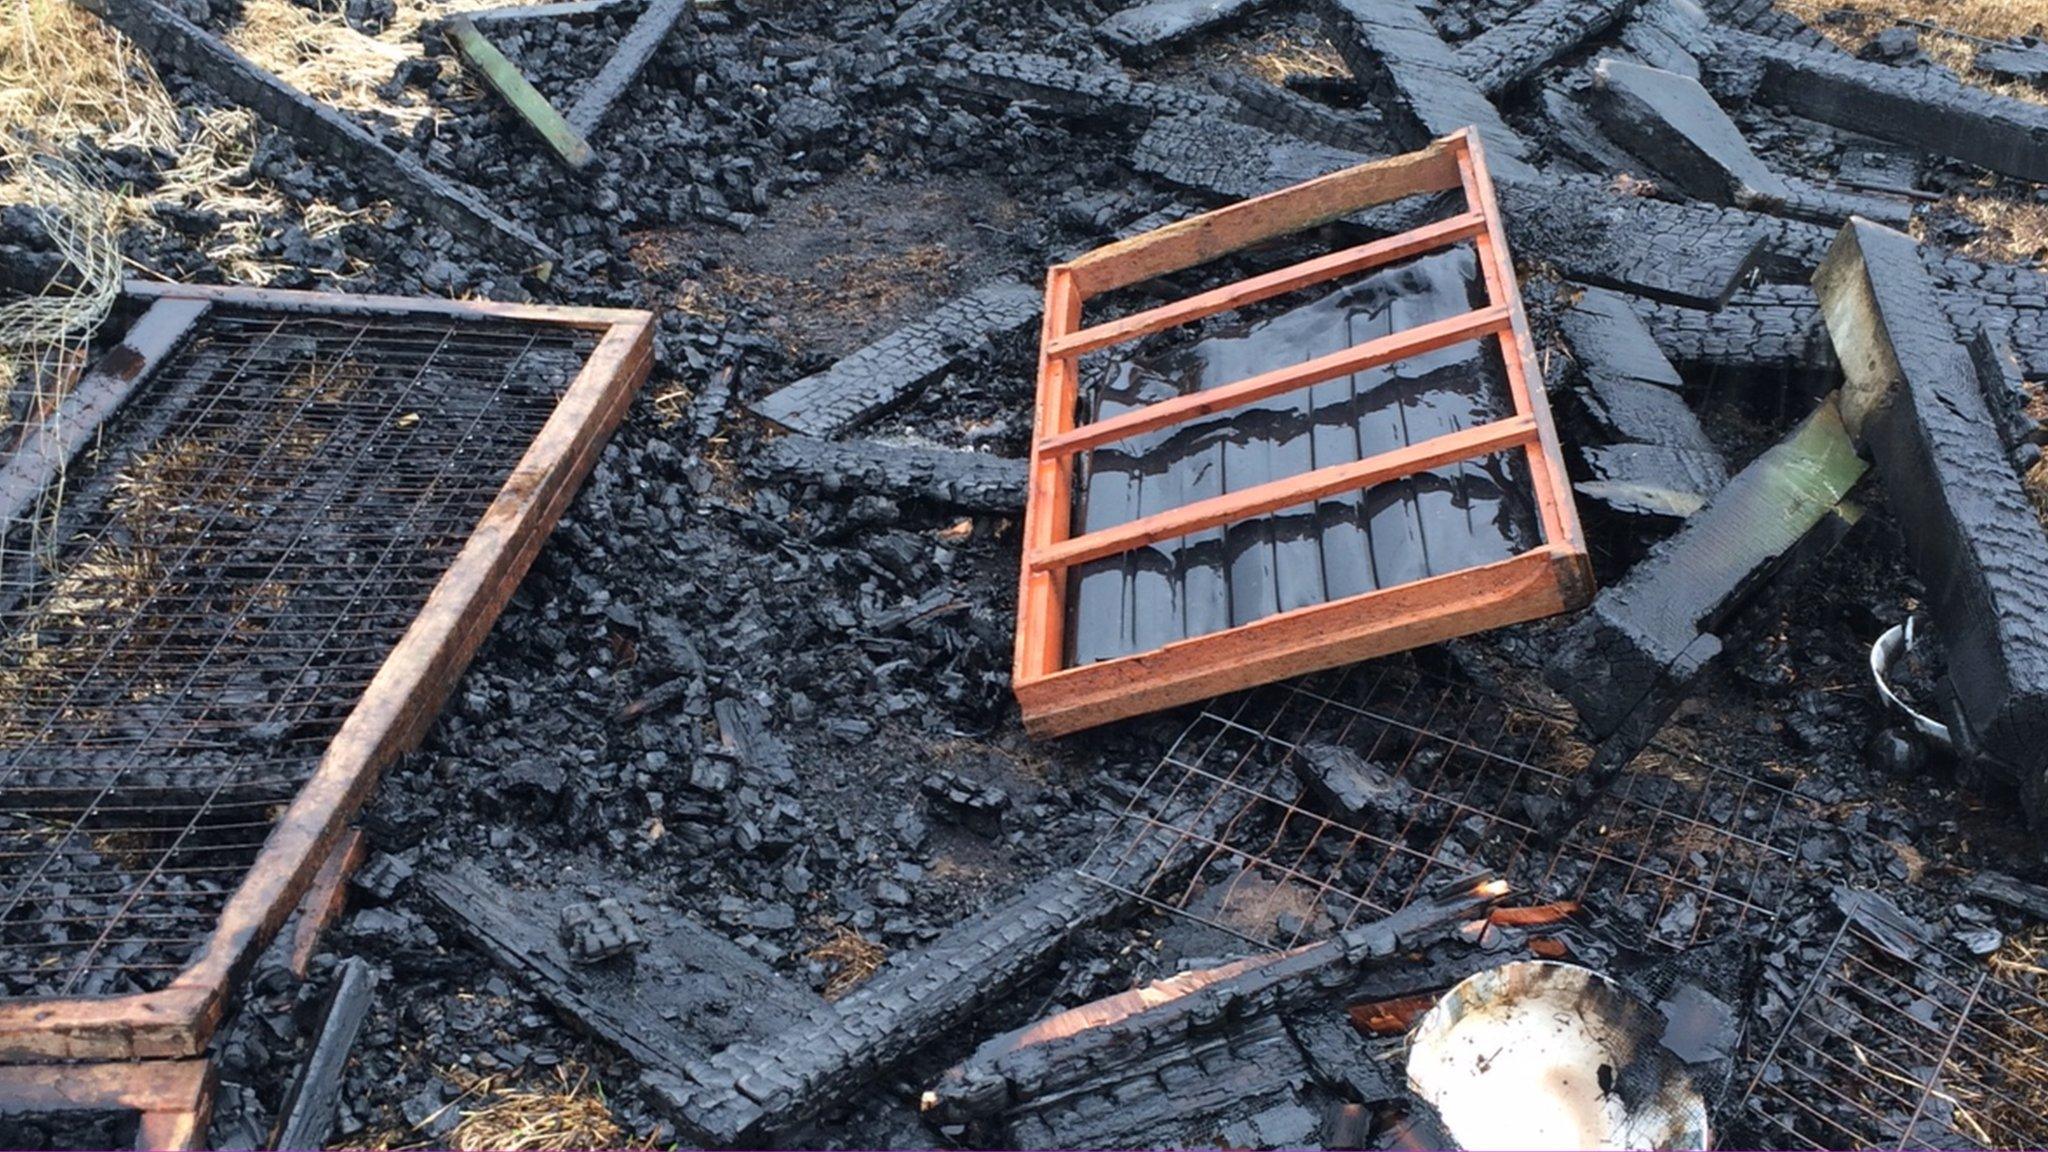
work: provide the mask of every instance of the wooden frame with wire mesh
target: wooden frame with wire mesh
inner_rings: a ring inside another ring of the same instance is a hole
[[[1354,167],[1185,220],[1091,252],[1049,269],[1027,506],[1013,684],[1027,728],[1034,736],[1058,735],[1226,692],[1580,607],[1593,592],[1589,562],[1524,314],[1498,208],[1478,136],[1468,127],[1413,152]],[[1294,609],[1117,658],[1067,665],[1069,570],[1091,561],[1497,453],[1524,460],[1542,542],[1508,558]],[[1072,535],[1077,458],[1096,448],[1474,340],[1498,343],[1513,414],[1385,452],[1201,499],[1080,535]],[[1484,289],[1485,306],[1219,386],[1193,391],[1078,426],[1081,357],[1295,291],[1470,242]],[[1439,221],[1085,327],[1082,306],[1088,300],[1411,196],[1462,191],[1462,210]]]

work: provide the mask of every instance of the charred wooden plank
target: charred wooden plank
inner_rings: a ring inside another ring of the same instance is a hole
[[[1042,306],[1041,294],[1018,280],[1001,280],[986,284],[844,358],[825,371],[785,387],[750,406],[758,414],[791,430],[817,437],[832,437],[873,420],[905,401],[976,347],[1034,324]]]
[[[1639,382],[1678,392],[1684,381],[1662,351],[1627,296],[1607,289],[1583,288],[1571,308],[1560,315],[1558,324],[1579,367],[1589,378],[1605,383]]]
[[[313,1048],[287,1090],[271,1145],[280,1149],[307,1149],[328,1147],[345,1083],[343,1073],[370,1006],[377,981],[375,970],[361,958],[351,957],[341,963]]]
[[[1968,895],[1992,901],[2025,913],[2039,920],[2048,922],[2048,887],[2026,882],[2001,873],[1987,871],[1974,874],[1966,888]]]
[[[1533,147],[1507,125],[1484,92],[1467,76],[1462,62],[1411,0],[1322,0],[1324,30],[1358,81],[1363,84],[1390,124],[1400,126],[1410,137],[1402,142],[1412,146],[1470,126],[1478,131],[1494,178],[1501,181],[1532,176]]]
[[[1712,56],[1716,48],[1712,26],[1705,13],[1690,0],[1645,0],[1620,31],[1619,42],[1648,65],[1697,80],[1701,77],[1701,59]]]
[[[827,494],[872,493],[894,498],[992,513],[1015,513],[1023,508],[1027,478],[1027,462],[974,451],[863,441],[836,442],[801,436],[785,436],[767,444],[749,466],[758,472],[816,485]]]
[[[563,116],[567,123],[578,135],[587,137],[594,132],[616,103],[635,82],[650,60],[679,24],[687,27],[694,11],[692,0],[649,0],[648,4],[598,73],[583,86],[575,102]]]
[[[1224,102],[1213,94],[1131,79],[1116,70],[1078,67],[1062,59],[1028,53],[974,52],[957,65],[939,68],[934,77],[941,86],[961,93],[1007,101],[1027,101],[1076,117],[1115,117],[1125,121],[1164,115],[1206,115],[1221,112]]]
[[[1659,348],[1674,362],[1684,368],[1724,370],[1733,373],[1788,373],[1820,371],[1828,364],[1817,302],[1806,286],[1767,284],[1741,289],[1722,307],[1713,311],[1644,301],[1634,305],[1644,318]]]
[[[1198,36],[1221,29],[1263,7],[1268,0],[1149,0],[1118,12],[1096,25],[1095,32],[1098,39],[1122,56],[1135,61],[1150,60],[1168,48]]]
[[[1387,151],[1385,136],[1369,109],[1340,110],[1254,76],[1221,70],[1208,77],[1211,87],[1237,105],[1232,115],[1241,121],[1314,143],[1356,152],[1362,155]]]
[[[1596,114],[1614,139],[1647,162],[1691,197],[1751,207],[1780,204],[1790,197],[1790,185],[1755,155],[1740,130],[1696,79],[1609,57],[1594,65]]]
[[[1455,56],[1464,73],[1488,96],[1497,96],[1530,79],[1627,18],[1637,6],[1637,0],[1539,0],[1456,48]]]
[[[2025,180],[2048,181],[2048,108],[1972,87],[1945,70],[1917,67],[1896,67],[1752,37],[1741,37],[1743,49],[1763,62],[1759,97],[1799,115],[1877,138],[1908,144]]]
[[[76,0],[136,42],[160,68],[189,76],[251,110],[346,171],[354,172],[376,185],[379,191],[485,248],[494,250],[510,240],[521,251],[552,261],[556,254],[534,234],[498,213],[474,193],[421,166],[414,158],[394,151],[346,116],[315,100],[268,71],[253,64],[213,34],[151,0]]]
[[[823,1001],[795,986],[727,939],[609,879],[603,885],[634,911],[648,945],[629,960],[597,965],[578,965],[556,932],[562,908],[585,899],[579,884],[513,890],[473,864],[461,863],[445,871],[418,874],[414,883],[436,910],[466,940],[545,999],[574,1026],[622,1052],[646,1070],[682,1069],[726,1045],[773,1036],[806,1019]]]
[[[2038,88],[2048,88],[2048,44],[2037,40],[2027,42],[1991,45],[1979,48],[1972,59],[1972,67],[2005,81],[2029,84]]]
[[[1722,650],[1724,630],[1745,603],[1831,515],[1865,470],[1832,401],[1825,403],[1790,436],[1740,472],[1675,535],[1658,546],[1620,582],[1601,591],[1586,614],[1566,631],[1561,648],[1546,665],[1545,679],[1576,706],[1582,725],[1598,740],[1635,725],[1644,740]]]
[[[1941,634],[1965,741],[2015,770],[2031,819],[2048,817],[2048,538],[2012,468],[1968,355],[1940,303],[1937,287],[1908,235],[1858,220],[1843,230],[1815,279],[1825,323],[1848,383],[1842,410],[1848,427],[1869,449],[1888,491]]]
[[[1632,443],[1580,446],[1590,479],[1575,483],[1574,491],[1625,515],[1675,521],[1691,516],[1728,482],[1725,461],[1718,452],[1702,452],[1659,445]]]

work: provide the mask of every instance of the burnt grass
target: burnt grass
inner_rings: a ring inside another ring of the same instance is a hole
[[[1172,713],[1043,744],[1025,740],[1008,690],[1019,524],[855,493],[832,497],[749,474],[745,462],[770,431],[742,407],[990,277],[1026,277],[1176,198],[1127,166],[1136,127],[949,98],[921,70],[963,49],[1024,50],[1107,64],[1089,28],[1118,5],[957,2],[931,35],[899,37],[889,0],[823,4],[732,1],[701,8],[696,31],[674,37],[596,135],[597,172],[567,176],[492,98],[473,99],[423,67],[399,73],[438,107],[433,128],[401,142],[563,248],[565,261],[545,280],[405,215],[315,240],[281,225],[265,254],[307,271],[277,285],[630,306],[660,309],[654,374],[419,751],[391,769],[363,818],[373,851],[421,871],[473,860],[505,880],[544,885],[569,872],[623,875],[679,915],[726,934],[797,985],[824,991],[838,968],[810,954],[850,930],[892,954],[913,951],[962,917],[1084,857],[1187,719]],[[1705,757],[1739,767],[1769,765],[1827,814],[1802,855],[1808,874],[1771,923],[1749,933],[1763,964],[1796,986],[1832,932],[1827,891],[1837,881],[1882,887],[1940,933],[2003,914],[1956,899],[1969,868],[2030,872],[2037,860],[2011,804],[1960,788],[1951,770],[1872,743],[1889,725],[1868,683],[1868,645],[1922,596],[1880,497],[1866,486],[1872,508],[1860,528],[1789,597],[1779,622],[1673,721]],[[215,1046],[223,1083],[210,1137],[219,1148],[264,1142],[341,956],[365,956],[384,977],[347,1074],[337,1140],[351,1145],[445,1143],[473,1076],[549,1084],[556,1066],[589,1067],[626,1133],[666,1143],[672,1132],[636,1093],[637,1070],[568,1027],[513,976],[495,971],[405,885],[356,897],[303,984],[266,956]],[[819,1144],[853,1147],[942,1142],[914,1116],[917,1090],[986,1035],[1229,949],[1220,936],[1144,918],[1078,938],[1058,967],[819,1127]],[[1028,335],[981,356],[869,431],[1020,457],[1027,448],[1035,351]],[[1772,442],[1806,411],[1791,381],[1723,376],[1691,382],[1703,419],[1734,467]],[[613,40],[588,28],[533,25],[502,45],[559,102]],[[266,131],[255,168],[294,197],[367,204],[378,193]],[[1785,172],[1819,174],[1830,161],[1805,124],[1753,111],[1742,124],[1760,153]],[[999,830],[948,823],[919,786],[942,769],[1009,796]],[[203,221],[130,244],[142,266],[192,281],[219,279],[203,254]],[[1534,624],[1469,642],[1522,677],[1543,657],[1551,624]],[[1211,40],[1158,63],[1162,78],[1243,64]],[[1604,525],[1592,537],[1603,578],[1642,551],[1632,528]],[[1511,5],[1455,0],[1441,15],[1454,36],[1490,25]],[[162,178],[162,156],[99,156],[108,174],[145,186]],[[1768,980],[1748,1007],[1751,1032],[1769,1034],[1790,1010]],[[733,716],[757,718],[785,754],[758,755],[729,741]],[[940,589],[949,607],[884,631],[873,621]],[[1276,3],[1261,25],[1311,30],[1311,17]],[[1932,165],[1935,184],[1967,187],[1970,169]],[[33,228],[10,214],[0,239],[34,245]],[[367,263],[360,277],[318,277],[347,255]],[[187,103],[218,103],[201,85],[172,82]],[[1967,223],[1944,218],[1938,239],[1960,245]],[[1540,117],[1503,100],[1540,139]]]

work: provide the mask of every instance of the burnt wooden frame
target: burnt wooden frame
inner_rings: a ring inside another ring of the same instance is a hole
[[[1414,152],[1353,167],[1170,225],[1091,252],[1049,269],[1026,519],[1013,687],[1031,735],[1056,735],[1225,692],[1582,606],[1593,592],[1590,567],[1479,139],[1468,127]],[[1480,456],[1524,450],[1544,542],[1509,559],[1304,607],[1148,651],[1076,667],[1064,667],[1068,569],[1078,564]],[[1075,455],[1099,446],[1459,343],[1498,339],[1514,415],[1350,463],[1331,466],[1195,502],[1077,537],[1070,536]],[[1325,356],[1076,427],[1079,356],[1253,303],[1467,241],[1474,244],[1489,303],[1479,309],[1377,338]],[[1091,326],[1082,326],[1083,301],[1412,195],[1462,189],[1464,210],[1446,219]]]
[[[210,1060],[187,1060],[81,1065],[32,1065],[0,1066],[0,1109],[36,1114],[75,1112],[133,1112],[139,1114],[134,1147],[139,1150],[181,1150],[205,1147],[216,1082]]]
[[[420,743],[459,677],[592,467],[651,368],[653,315],[642,311],[129,282],[128,294],[157,302],[192,301],[330,316],[426,316],[510,320],[601,332],[596,346],[328,747],[319,765],[278,820],[194,959],[163,990],[102,997],[0,999],[0,1062],[169,1060],[200,1055],[224,1014],[233,988],[279,931],[339,842],[384,768]],[[158,359],[165,358],[206,310],[192,308],[185,325],[154,330]]]

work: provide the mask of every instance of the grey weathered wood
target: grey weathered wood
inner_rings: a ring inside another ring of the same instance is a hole
[[[2048,181],[2048,107],[1998,95],[1966,84],[1947,71],[1928,67],[1892,66],[1855,59],[1839,53],[1813,50],[1743,35],[1740,47],[1763,61],[1759,96],[1800,115],[1873,137],[1909,144],[2029,181]]]
[[[582,88],[575,102],[563,117],[583,138],[592,135],[619,99],[635,82],[655,53],[680,23],[687,28],[695,7],[692,0],[650,0],[646,7],[603,66]]]
[[[99,359],[59,402],[55,412],[29,426],[11,452],[0,458],[0,535],[11,531],[16,521],[33,508],[36,502],[160,363],[169,358],[211,306],[206,300],[158,299],[131,325],[119,344]]]
[[[1418,7],[1409,0],[1320,0],[1325,31],[1354,75],[1391,123],[1403,129],[1409,138],[1402,142],[1414,147],[1469,126],[1476,129],[1484,145],[1489,166],[1496,179],[1533,176],[1534,147],[1506,124],[1483,90],[1468,77],[1464,65]]]
[[[1216,31],[1260,9],[1269,0],[1150,0],[1114,13],[1095,27],[1096,37],[1122,56],[1135,60],[1151,59],[1170,47],[1201,35]]]
[[[1539,0],[1456,48],[1455,57],[1463,70],[1487,96],[1496,96],[1528,80],[1618,24],[1635,10],[1638,0]]]
[[[346,1064],[371,1004],[377,981],[375,970],[361,958],[351,957],[341,963],[333,991],[313,1049],[288,1088],[271,1146],[283,1150],[318,1149],[328,1147],[339,1108]]]
[[[1723,627],[1828,517],[1865,471],[1833,402],[1827,402],[1788,437],[1741,471],[1674,536],[1660,544],[1619,583],[1602,590],[1586,613],[1571,626],[1545,669],[1546,680],[1574,704],[1584,728],[1601,740],[1620,731],[1643,709],[1659,714],[1675,704],[1721,652]]]
[[[752,404],[754,412],[791,430],[818,437],[831,437],[867,423],[911,398],[914,393],[953,365],[962,356],[993,338],[1020,331],[1034,323],[1042,308],[1041,294],[1018,280],[999,280],[982,286],[844,358],[825,371],[792,384]]]
[[[460,863],[444,871],[420,873],[413,882],[458,934],[550,1003],[574,1026],[626,1054],[644,1069],[676,1072],[727,1045],[777,1035],[806,1018],[823,1003],[815,994],[795,986],[729,940],[609,877],[553,872],[544,885],[514,890],[473,864]],[[594,883],[632,909],[647,945],[632,958],[581,966],[571,959],[557,932],[561,908],[587,899],[581,887]]]
[[[1971,362],[1911,237],[1861,220],[1844,228],[1814,279],[1827,329],[1847,381],[1843,409],[1849,429],[1869,448],[1927,593],[1963,725],[1963,740],[2014,770],[2031,818],[2048,821],[2048,587],[2048,536],[2014,473]]]
[[[749,465],[756,472],[817,485],[828,494],[871,493],[894,498],[993,513],[1014,513],[1022,509],[1028,484],[1027,462],[975,451],[863,441],[836,442],[794,435],[768,442]]]
[[[151,0],[74,0],[106,20],[136,43],[161,68],[197,79],[229,99],[248,108],[344,170],[363,177],[384,194],[485,248],[499,248],[509,241],[521,252],[551,260],[556,254],[534,234],[495,211],[474,193],[424,168],[412,157],[393,151],[358,124],[247,60],[217,37]]]

